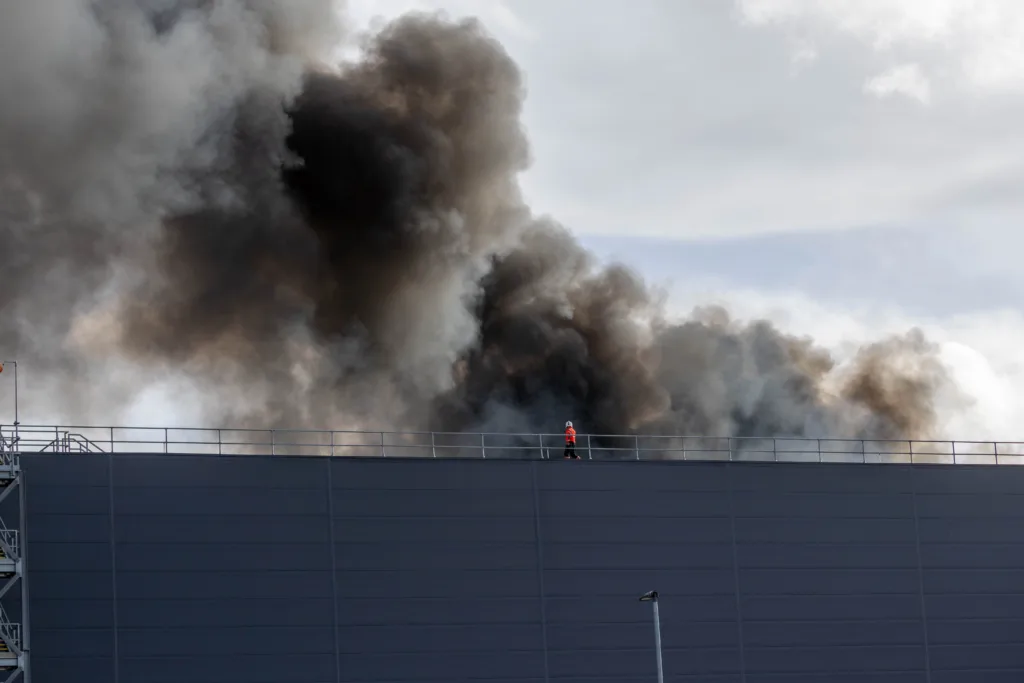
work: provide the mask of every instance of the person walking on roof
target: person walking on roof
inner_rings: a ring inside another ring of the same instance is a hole
[[[575,451],[576,437],[576,432],[571,421],[567,421],[565,427],[565,444],[564,459],[580,459]]]

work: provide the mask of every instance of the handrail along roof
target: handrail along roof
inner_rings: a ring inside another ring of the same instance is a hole
[[[314,455],[340,457],[391,457],[517,459],[560,459],[565,436],[561,433],[541,434],[283,429],[252,429],[41,425],[0,425],[0,452],[221,454],[225,455]],[[577,434],[577,452],[584,460],[672,460],[974,464],[1024,464],[1024,442],[982,441],[950,441],[785,437],[743,437]]]

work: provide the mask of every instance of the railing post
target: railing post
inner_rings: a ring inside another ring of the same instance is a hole
[[[436,450],[435,432],[431,432],[431,441],[432,457],[435,458],[437,457]]]
[[[222,429],[218,427],[217,431],[217,435],[218,455],[223,455],[223,450]]]
[[[330,445],[330,457],[334,458],[335,452],[335,431],[332,429],[330,433],[331,434]]]
[[[957,464],[956,457],[956,449],[955,447],[956,441],[951,441],[951,448],[953,464]]]
[[[114,454],[114,427],[109,427],[109,432],[110,452]]]
[[[540,453],[540,459],[546,459],[545,455],[544,446],[544,434],[538,434],[538,442]]]
[[[817,439],[816,440],[816,445],[817,449],[818,461],[820,463],[822,462],[821,439],[819,438]]]
[[[995,464],[999,464],[998,442],[993,442],[995,459]]]
[[[686,441],[687,437],[682,435],[681,440],[681,456],[683,461],[687,460],[686,455]]]
[[[908,448],[910,463],[914,464],[913,440],[908,440]]]
[[[773,437],[772,439],[773,453],[773,461],[778,463],[778,458],[777,439]]]
[[[591,440],[591,436],[588,432],[587,436],[586,434],[587,440],[588,460],[592,460]]]
[[[639,435],[634,435],[635,445],[636,460],[639,461],[640,459],[639,438]]]
[[[385,439],[384,432],[380,432],[380,443],[381,453],[382,457],[386,458]]]
[[[483,433],[480,434],[481,439],[481,443],[482,455],[483,459],[486,459],[486,450],[485,439],[486,435]]]
[[[276,431],[272,429],[270,431],[271,439],[272,455],[276,455]]]
[[[728,447],[729,459],[730,463],[734,459],[733,454],[734,456],[733,449],[733,441],[732,437],[727,437],[728,443]]]
[[[164,434],[164,453],[167,454],[168,452],[168,428],[165,427],[163,430]]]

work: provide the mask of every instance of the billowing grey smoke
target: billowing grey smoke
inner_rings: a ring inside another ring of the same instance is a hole
[[[95,388],[68,409],[88,413],[86,403],[112,409],[129,398],[109,376],[111,357],[188,376],[207,390],[209,422],[299,426],[552,431],[569,417],[585,432],[745,435],[927,436],[936,429],[933,398],[948,381],[932,347],[916,333],[868,347],[838,379],[830,357],[807,340],[786,337],[767,323],[737,324],[721,310],[699,311],[681,325],[664,320],[656,297],[635,274],[622,267],[599,269],[565,229],[533,216],[520,195],[516,177],[530,162],[519,113],[525,92],[517,66],[477,23],[423,15],[403,16],[372,37],[359,64],[326,68],[343,32],[328,0],[175,0],[66,2],[4,3],[0,9],[0,229],[4,238],[1,340],[9,352],[54,370],[50,381],[68,397],[90,377]]]

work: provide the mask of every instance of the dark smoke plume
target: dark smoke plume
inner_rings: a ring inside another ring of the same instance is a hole
[[[533,216],[520,195],[517,178],[530,161],[520,117],[525,88],[516,65],[478,23],[417,14],[400,18],[369,38],[359,62],[333,67],[331,53],[345,37],[328,0],[112,0],[4,3],[0,9],[0,229],[3,235],[0,341],[5,351],[51,371],[45,380],[65,412],[94,417],[130,402],[138,377],[184,376],[204,389],[209,423],[350,428],[553,431],[572,418],[581,431],[601,433],[926,437],[938,431],[933,397],[950,382],[933,349],[917,332],[863,349],[851,366],[842,368],[810,341],[783,335],[768,322],[736,323],[721,309],[702,310],[678,325],[664,318],[658,295],[626,267],[599,268],[564,228]]]

